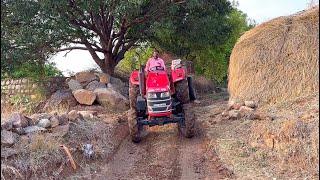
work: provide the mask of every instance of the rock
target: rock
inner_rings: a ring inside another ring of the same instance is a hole
[[[71,121],[75,121],[78,117],[79,118],[78,112],[75,110],[71,110],[67,115],[69,120]]]
[[[12,130],[13,128],[13,122],[9,121],[5,121],[7,122],[2,122],[1,125],[1,129],[8,130]]]
[[[95,117],[93,116],[97,116],[97,112],[95,111],[78,111],[78,113],[83,119],[87,120],[91,120]]]
[[[67,114],[63,114],[58,117],[59,123],[60,125],[64,125],[69,123],[68,115]]]
[[[254,109],[246,106],[241,106],[239,110],[241,113],[252,112],[254,111]]]
[[[252,108],[255,108],[256,107],[256,103],[253,101],[244,101],[245,106]]]
[[[48,128],[51,126],[51,123],[49,119],[41,119],[38,124],[39,127]]]
[[[31,133],[42,131],[46,131],[46,129],[42,127],[36,126],[29,126],[24,128],[24,132],[28,134]]]
[[[19,153],[18,152],[16,149],[12,148],[8,148],[4,147],[5,148],[1,148],[1,158],[8,158]]]
[[[75,76],[76,80],[82,84],[82,85],[86,85],[90,82],[95,80],[99,80],[97,76],[93,73],[89,72],[79,72],[75,74]]]
[[[241,103],[235,103],[232,108],[232,109],[239,110],[242,105],[243,107],[243,104]]]
[[[65,124],[65,125],[58,126],[52,129],[52,135],[55,136],[59,136],[63,137],[64,136],[69,132],[70,126],[69,124]]]
[[[69,89],[71,89],[73,91],[80,89],[83,89],[82,85],[77,81],[73,79],[70,79],[67,83],[69,87]]]
[[[202,103],[198,100],[194,100],[193,102],[197,104],[198,104]]]
[[[89,159],[92,158],[93,158],[94,154],[93,145],[91,144],[87,144],[83,145],[83,152],[85,157]]]
[[[119,79],[118,78],[110,77],[110,83],[108,83],[108,87],[112,86],[110,87],[112,88],[116,91],[121,93],[119,94],[121,94],[126,97],[128,97],[129,88],[128,85]]]
[[[240,115],[243,117],[245,117],[249,119],[251,119],[253,114],[254,114],[254,109],[251,108],[246,106],[241,106],[239,110],[240,111]]]
[[[92,105],[96,98],[96,94],[91,91],[83,89],[80,89],[75,91],[74,90],[73,94],[75,98],[80,104],[91,105]]]
[[[128,99],[116,91],[111,88],[103,89],[105,88],[99,88],[101,89],[97,89],[93,92],[97,95],[97,101],[102,105],[106,107],[110,107],[114,109],[121,110],[127,110],[129,107],[129,103]]]
[[[18,134],[14,133],[10,131],[5,130],[1,130],[1,145],[6,146],[4,147],[9,147],[13,145],[13,144],[17,142]]]
[[[99,76],[99,81],[104,84],[108,84],[110,81],[110,75],[109,75],[105,73],[97,73],[98,78]]]
[[[67,108],[76,106],[78,104],[71,91],[72,90],[59,90],[54,93],[53,93],[49,99],[46,103],[44,107],[45,110],[52,108],[52,109],[63,105],[65,108],[65,105],[69,106]]]
[[[30,119],[29,121],[29,125],[37,125],[41,119],[50,119],[52,116],[52,114],[42,113],[37,113],[32,115],[28,118]]]
[[[231,110],[232,109],[234,104],[235,104],[235,101],[231,100],[229,100],[228,103],[228,110]]]
[[[23,128],[29,125],[28,119],[26,117],[19,113],[16,112],[12,114],[11,115],[8,120],[8,122],[12,122],[12,124],[13,128],[21,128],[21,127]]]
[[[239,110],[230,110],[229,113],[229,117],[233,119],[236,119],[240,118],[240,114]]]
[[[51,125],[52,129],[53,128],[59,125],[59,121],[58,117],[54,116],[50,119]]]
[[[20,135],[24,135],[25,133],[24,128],[20,127],[18,128],[14,128],[13,127],[12,132],[16,133]]]
[[[220,114],[224,117],[225,117],[229,115],[228,111],[224,111]]]
[[[245,103],[241,102],[230,100],[228,103],[228,110],[235,109],[235,110],[239,110],[241,106],[245,105],[243,104]]]
[[[87,85],[85,89],[91,91],[93,91],[98,88],[106,88],[108,87],[104,84],[100,82],[96,81],[93,81],[91,82]]]

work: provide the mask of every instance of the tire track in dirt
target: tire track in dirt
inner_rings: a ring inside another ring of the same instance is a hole
[[[222,166],[213,150],[208,149],[208,140],[206,136],[205,128],[203,126],[203,120],[198,120],[196,126],[197,132],[194,138],[189,139],[182,137],[179,132],[176,124],[171,124],[163,126],[157,126],[148,128],[148,134],[140,143],[136,144],[132,142],[129,136],[125,138],[113,156],[102,168],[102,171],[93,179],[111,179],[109,180],[119,179],[123,180],[130,179],[144,180],[151,179],[179,179],[183,180],[210,179],[219,179],[224,177],[223,173],[220,173],[219,167]],[[208,108],[201,108],[202,110],[195,113],[201,117],[205,112],[203,110]]]

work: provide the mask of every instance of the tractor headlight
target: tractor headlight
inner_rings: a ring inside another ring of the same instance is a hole
[[[170,97],[170,95],[169,91],[165,92],[162,92],[160,96],[161,98],[165,98]]]
[[[157,97],[156,93],[152,92],[149,92],[147,96],[148,100],[150,98],[157,98]]]

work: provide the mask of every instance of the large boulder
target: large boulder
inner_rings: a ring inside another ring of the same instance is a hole
[[[104,106],[113,108],[119,110],[127,110],[129,107],[129,102],[127,98],[122,95],[118,92],[111,88],[99,88],[101,89],[97,89],[93,92],[95,93],[97,97],[97,101],[102,105]]]
[[[97,76],[93,73],[92,72],[88,72],[84,71],[85,72],[79,72],[75,74],[75,76],[76,80],[82,84],[82,85],[86,85],[92,81],[97,80],[99,80]]]
[[[53,109],[60,106],[64,106],[73,107],[77,105],[78,104],[75,98],[74,98],[72,93],[71,90],[59,90],[52,94],[51,97],[47,101],[44,107],[45,110],[47,110],[51,108],[53,108]]]
[[[71,89],[73,91],[80,89],[83,89],[82,85],[76,80],[72,79],[70,79],[67,83],[69,87],[69,89]]]
[[[1,145],[6,146],[4,147],[9,147],[13,145],[16,141],[17,143],[18,134],[14,133],[10,131],[5,130],[1,130]]]
[[[97,73],[98,78],[99,76],[99,81],[104,84],[108,84],[110,81],[110,75],[105,73]]]
[[[117,91],[121,93],[123,96],[128,97],[129,88],[128,84],[127,84],[119,79],[118,78],[110,77],[110,84],[109,82],[108,87],[112,88]]]
[[[107,88],[107,86],[103,83],[99,82],[95,80],[91,82],[86,86],[86,88],[84,89],[91,91],[93,91],[98,88]]]
[[[81,104],[88,105],[92,105],[96,98],[96,94],[91,91],[83,89],[80,89],[75,91],[74,90],[73,94],[76,100]]]

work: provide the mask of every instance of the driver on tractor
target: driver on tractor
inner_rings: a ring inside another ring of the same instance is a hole
[[[148,73],[149,71],[162,70],[166,71],[166,69],[165,65],[164,60],[159,57],[158,54],[159,56],[159,51],[156,49],[155,49],[151,58],[149,58],[146,64],[145,68],[145,72]]]

